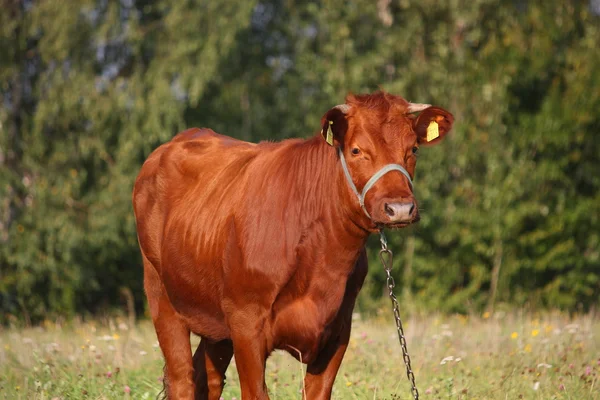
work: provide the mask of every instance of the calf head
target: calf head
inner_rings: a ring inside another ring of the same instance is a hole
[[[373,94],[363,95],[348,95],[345,104],[334,107],[322,117],[322,134],[327,143],[338,149],[339,159],[346,170],[347,186],[356,200],[373,226],[395,228],[404,227],[419,220],[419,211],[412,187],[419,147],[438,144],[451,129],[453,122],[453,115],[441,108],[423,104],[412,104],[400,97],[383,92],[378,92]]]

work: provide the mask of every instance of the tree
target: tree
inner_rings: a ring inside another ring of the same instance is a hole
[[[441,145],[421,150],[414,187],[423,213],[420,225],[388,235],[395,257],[394,275],[404,294],[403,299],[420,309],[468,312],[515,304],[573,309],[593,306],[600,292],[597,268],[600,264],[598,146],[593,137],[599,128],[598,17],[586,1],[549,2],[482,0],[441,3],[432,0],[291,2],[276,0],[254,2],[147,0],[39,2],[2,0],[0,20],[0,320],[11,314],[35,320],[50,315],[92,311],[120,303],[119,294],[123,287],[132,289],[139,309],[144,304],[141,269],[130,197],[133,182],[147,154],[187,126],[205,126],[244,140],[259,141],[318,134],[320,117],[350,92],[372,92],[380,87],[416,102],[426,102],[446,107],[457,117],[454,132]],[[361,305],[382,296],[385,279],[376,259],[377,238],[370,242],[372,265]]]

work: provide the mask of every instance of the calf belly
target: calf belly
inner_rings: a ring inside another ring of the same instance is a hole
[[[222,340],[230,337],[230,333],[226,323],[224,314],[221,308],[222,286],[217,266],[209,263],[199,264],[183,253],[163,255],[163,265],[167,265],[171,268],[163,268],[162,281],[170,301],[176,311],[186,322],[191,331],[195,334],[215,340]]]

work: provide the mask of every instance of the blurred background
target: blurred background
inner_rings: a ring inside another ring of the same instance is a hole
[[[317,135],[320,117],[349,93],[372,92],[381,88],[415,102],[436,104],[450,110],[456,117],[455,129],[441,145],[422,149],[415,179],[416,194],[423,209],[419,226],[388,234],[395,256],[394,270],[404,313],[434,311],[472,313],[520,307],[534,309],[557,308],[571,312],[592,310],[599,302],[600,279],[600,1],[462,0],[331,0],[327,1],[133,0],[0,0],[0,322],[36,323],[44,318],[111,312],[128,304],[145,313],[141,264],[131,203],[132,184],[144,160],[153,149],[187,127],[204,127],[245,140],[258,141]],[[360,312],[376,312],[384,299],[384,273],[377,259],[378,238],[371,238],[369,277],[359,299]]]

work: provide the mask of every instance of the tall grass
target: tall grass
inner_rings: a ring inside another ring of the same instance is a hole
[[[591,315],[569,316],[558,313],[536,315],[499,312],[493,315],[473,316],[417,316],[404,322],[418,385],[423,399],[600,399],[600,322]],[[91,399],[154,398],[162,386],[163,359],[151,323],[146,320],[132,327],[125,319],[114,318],[103,321],[74,321],[66,325],[48,321],[39,328],[10,328],[0,332],[0,399]],[[409,399],[410,394],[400,350],[390,312],[385,311],[381,317],[363,320],[356,314],[351,342],[334,387],[333,399]],[[278,352],[270,357],[267,368],[267,383],[272,399],[301,399],[303,369],[290,355]],[[231,362],[223,395],[223,399],[241,399],[235,361]],[[198,338],[192,338],[193,347],[198,343]]]

